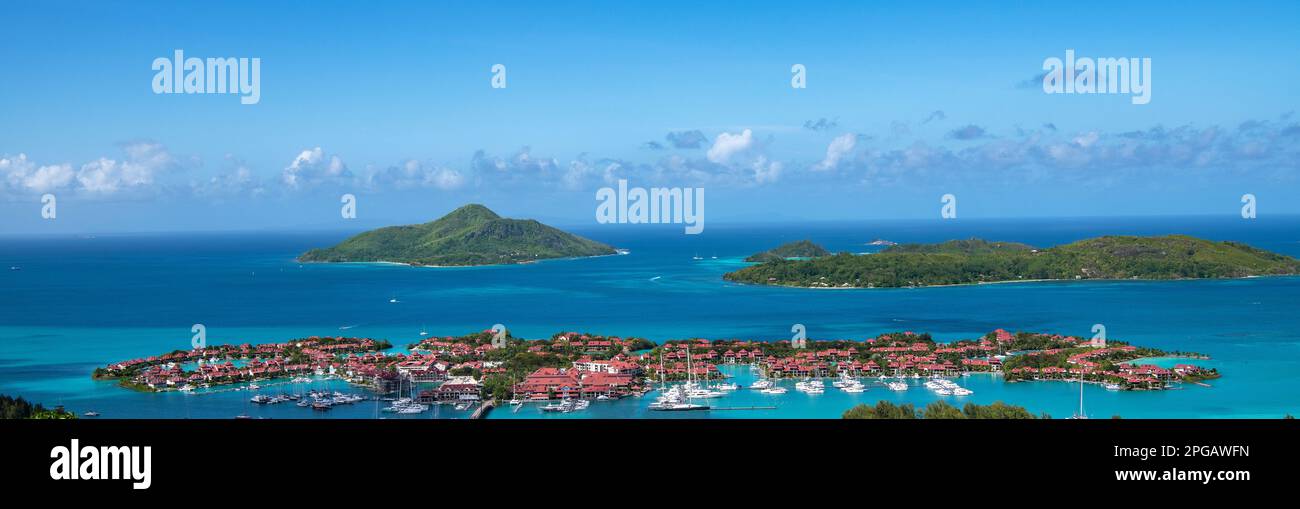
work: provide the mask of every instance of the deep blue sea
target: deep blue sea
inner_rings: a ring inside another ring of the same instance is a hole
[[[264,407],[248,403],[248,392],[189,395],[136,393],[89,379],[91,369],[113,361],[189,348],[192,324],[206,325],[209,344],[278,341],[312,335],[354,335],[388,339],[398,346],[416,341],[422,329],[436,335],[459,335],[503,323],[517,336],[540,337],[571,330],[663,340],[689,337],[788,340],[792,323],[803,323],[812,339],[865,338],[897,330],[928,331],[942,341],[974,337],[997,328],[1090,336],[1093,323],[1105,324],[1109,338],[1168,349],[1208,353],[1224,378],[1174,391],[1120,393],[1085,387],[1085,410],[1094,417],[1157,418],[1275,418],[1300,412],[1300,277],[1208,281],[1027,283],[916,289],[818,290],[745,286],[723,282],[722,273],[744,266],[743,257],[788,241],[809,238],[834,251],[873,252],[870,241],[929,242],[975,237],[1048,246],[1101,235],[1183,233],[1212,239],[1241,241],[1265,249],[1300,257],[1300,217],[1264,217],[1257,219],[1191,217],[1079,219],[900,221],[752,226],[709,224],[702,235],[684,236],[680,226],[623,225],[568,229],[630,251],[627,255],[499,267],[427,268],[366,264],[297,264],[293,257],[309,248],[330,245],[355,231],[108,235],[45,237],[0,236],[0,267],[22,267],[0,272],[0,392],[78,411],[96,410],[106,418],[229,418],[239,414],[279,418],[375,417],[378,405],[369,402],[324,413],[283,405]],[[779,397],[742,392],[714,403],[720,406],[777,406],[775,410],[712,411],[689,418],[835,418],[854,403],[885,399],[922,405],[939,397],[919,387],[898,394],[874,386],[859,395],[830,389],[816,397],[793,391]],[[1002,400],[1062,418],[1078,406],[1078,387],[1056,382],[1005,384],[995,376],[976,375],[958,381],[976,392],[952,402]],[[595,403],[584,413],[544,415],[534,407],[493,412],[492,418],[661,417],[644,411],[652,396]],[[445,407],[408,418],[462,418],[466,414]],[[741,366],[731,372],[744,384],[752,375]]]

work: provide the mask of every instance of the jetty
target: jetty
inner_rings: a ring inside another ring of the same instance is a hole
[[[481,405],[471,414],[470,419],[481,419],[496,406],[496,399],[492,399],[485,402]]]

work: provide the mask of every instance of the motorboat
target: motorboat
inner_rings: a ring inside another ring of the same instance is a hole
[[[749,387],[750,389],[759,390],[767,389],[775,385],[771,380],[765,378],[763,379],[759,379],[752,383]]]

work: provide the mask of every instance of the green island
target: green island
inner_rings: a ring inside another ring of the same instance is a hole
[[[38,403],[32,403],[21,397],[16,397],[0,394],[0,419],[77,419],[76,414],[66,410],[61,405],[52,409],[48,409]]]
[[[1097,280],[1160,280],[1230,278],[1300,274],[1300,260],[1231,241],[1217,242],[1184,235],[1151,236],[1105,236],[1042,249],[1019,243],[986,241],[981,239],[955,240],[934,244],[899,244],[874,254],[856,255],[845,253],[805,260],[770,259],[723,276],[726,280],[739,283],[816,288],[894,288],[1030,281]]]
[[[745,261],[750,262],[764,262],[777,260],[818,258],[831,255],[831,252],[816,244],[808,240],[802,240],[784,244],[773,249],[746,257]]]
[[[357,234],[332,247],[312,249],[297,258],[302,262],[384,262],[423,266],[468,266],[524,263],[548,259],[586,257],[616,254],[613,247],[565,232],[534,220],[503,218],[482,205],[470,204],[461,207],[436,220],[424,224],[386,227]]]

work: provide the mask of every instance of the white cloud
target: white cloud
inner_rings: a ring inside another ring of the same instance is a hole
[[[417,160],[409,160],[400,165],[388,167],[380,170],[374,170],[367,174],[366,181],[369,187],[378,189],[387,188],[402,190],[424,188],[435,188],[443,190],[457,189],[464,185],[466,178],[458,171],[450,168],[429,164],[425,164]]]
[[[78,192],[96,196],[117,195],[123,193],[157,192],[158,179],[183,166],[160,144],[152,142],[136,142],[120,145],[126,157],[121,159],[101,157],[86,163],[75,169],[72,164],[66,163],[38,165],[21,153],[17,156],[0,158],[0,194],[14,195],[39,194],[53,192]]]
[[[69,164],[63,164],[40,166],[29,160],[25,154],[21,153],[17,156],[0,158],[0,194],[43,193],[58,191],[66,188],[73,183],[76,173]]]
[[[828,170],[836,168],[845,157],[853,151],[856,146],[857,135],[853,133],[847,133],[834,138],[827,147],[825,159],[813,166],[813,170]]]
[[[352,180],[353,175],[341,159],[336,155],[326,156],[319,146],[312,149],[303,150],[281,173],[281,182],[290,189],[299,190],[329,183],[338,184],[345,184]]]
[[[728,164],[736,157],[754,149],[756,143],[751,129],[744,129],[741,133],[735,134],[724,132],[718,135],[714,143],[707,152],[706,156],[709,161],[718,164]]]

